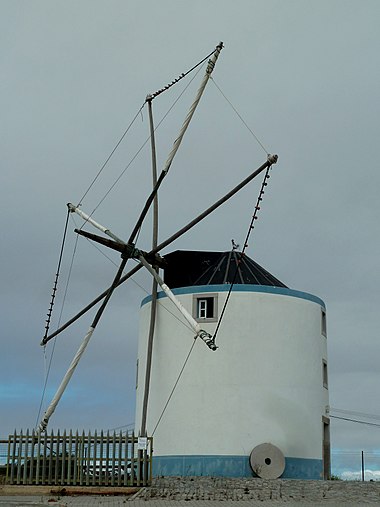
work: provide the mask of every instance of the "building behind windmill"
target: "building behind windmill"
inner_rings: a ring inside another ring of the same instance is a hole
[[[197,341],[168,405],[164,409],[193,342],[193,334],[164,293],[160,293],[156,321],[147,423],[147,432],[154,435],[153,476],[220,476],[239,477],[250,476],[315,479],[329,478],[330,450],[328,402],[326,311],[323,301],[316,296],[289,288],[247,256],[240,258],[239,252],[176,251],[165,256],[167,266],[164,271],[164,280],[185,307],[209,334],[214,333],[232,283],[232,291],[216,339],[217,351],[211,352],[201,340]],[[137,379],[136,428],[140,428],[144,385],[150,310],[150,296],[142,301],[141,309]]]

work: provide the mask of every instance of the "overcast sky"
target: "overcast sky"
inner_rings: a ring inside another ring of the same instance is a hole
[[[0,0],[0,35],[1,271],[0,434],[2,438],[13,430],[35,426],[52,345],[47,346],[45,358],[39,343],[43,334],[65,220],[67,202],[78,203],[101,166],[149,93],[161,87],[205,57],[221,39],[225,44],[213,78],[266,148],[262,149],[211,81],[160,195],[160,239],[166,238],[265,161],[265,150],[279,155],[279,163],[274,167],[248,254],[291,288],[313,293],[325,300],[328,318],[329,386],[331,407],[379,415],[379,356],[380,217],[378,153],[380,106],[379,28],[380,4],[377,0],[236,0],[149,1],[113,0]],[[82,362],[50,423],[54,428],[115,428],[134,422],[134,386],[139,304],[152,282],[141,274],[116,292]],[[178,249],[230,250],[232,239],[242,244],[261,182],[256,181],[217,212],[163,253]],[[93,216],[126,239],[151,185],[149,152],[146,146]],[[83,239],[78,242],[62,322],[107,287],[115,271],[115,266]],[[149,135],[146,109],[81,205],[86,212],[93,210]],[[359,450],[378,451],[380,428],[332,420],[332,444],[337,456],[345,450],[339,470],[361,466]],[[45,409],[92,319],[91,313],[57,339],[44,404]],[[202,75],[202,69],[157,132],[159,168],[163,164]],[[74,223],[70,223],[53,323],[56,328],[75,242]],[[182,82],[154,102],[154,114],[158,123],[190,80]],[[139,237],[139,247],[150,249],[150,219]],[[117,264],[118,255],[109,254]],[[373,469],[380,468],[373,458]]]

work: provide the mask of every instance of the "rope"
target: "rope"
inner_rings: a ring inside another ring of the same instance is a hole
[[[179,75],[179,77],[175,79],[170,83],[164,87],[153,93],[149,95],[148,96],[146,100],[150,100],[156,97],[170,88],[189,74],[199,66],[201,65],[209,58],[214,54],[215,50],[215,49],[199,62],[186,72]]]
[[[61,246],[60,251],[58,263],[57,270],[55,277],[51,299],[47,315],[44,339],[48,336],[51,320],[52,313],[56,295],[57,290],[58,280],[60,273],[61,266],[64,248],[66,240],[69,216],[69,210],[66,217],[66,218]]]
[[[35,426],[37,427],[40,417],[44,400],[45,395],[50,372],[56,345],[56,336],[54,339],[52,350],[50,357],[48,366],[46,371],[46,344],[44,347],[44,361],[45,379],[41,397],[38,413]],[[60,313],[57,325],[57,330],[60,325],[67,293],[72,271],[74,259],[76,253],[79,235],[76,239],[70,264],[68,276],[66,284]],[[66,226],[67,228],[67,221]]]
[[[151,100],[170,88],[200,66],[209,58],[214,54],[215,50],[214,50],[186,72],[181,74],[180,76],[164,87],[153,93],[148,95],[144,103],[139,109],[136,114],[107,158],[85,192],[77,205],[78,208],[95,183],[111,158],[119,146],[137,118],[141,114],[142,116],[142,110],[147,102],[147,101]],[[149,140],[150,136],[138,151],[107,193],[104,198],[106,197],[116,184]],[[198,73],[198,71],[185,88],[173,104],[156,128],[155,131],[171,110]],[[98,206],[101,204],[101,201]]]
[[[205,74],[201,82],[194,100],[185,118],[180,131],[178,135],[173,144],[172,150],[170,152],[164,166],[163,170],[164,174],[168,172],[175,156],[180,146],[185,133],[198,106],[205,89],[220,53],[223,46],[222,42],[216,49],[212,57],[208,62]]]
[[[353,411],[341,409],[330,407],[330,412],[335,412],[347,415],[348,416],[356,416],[363,417],[371,419],[380,420],[380,415],[375,414],[371,414],[355,411]]]
[[[150,135],[144,142],[120,174],[95,207],[90,214],[90,218],[101,205],[129,168],[146,145],[150,140]],[[181,92],[155,127],[154,132],[158,129],[178,102],[194,80],[200,72],[201,67],[194,75],[189,82]],[[81,226],[81,230],[85,224],[85,223]]]
[[[252,135],[259,145],[260,145],[267,155],[269,155],[268,151],[259,139],[246,122],[234,106],[221,89],[217,84],[212,76],[210,78],[211,80],[222,95],[234,111],[245,126]]]
[[[78,244],[79,236],[77,235],[76,237],[72,255],[67,279],[64,293],[62,303],[61,309],[57,326],[59,326],[61,321],[64,307],[67,295],[69,284],[71,277],[73,266],[74,260],[76,253]],[[72,219],[75,225],[75,221],[73,217],[72,216]]]
[[[130,129],[142,110],[145,105],[145,103],[144,103],[137,112],[133,119],[132,120],[111,152],[92,181],[77,205],[77,207],[79,207],[86,196],[97,180],[116,150],[119,146]]]
[[[347,421],[362,424],[370,426],[379,427],[380,427],[380,424],[370,422],[366,422],[361,420],[354,419],[342,417],[330,415],[330,418]]]
[[[213,341],[215,342],[216,337],[223,319],[234,285],[236,281],[237,275],[239,271],[239,267],[243,259],[245,252],[248,246],[248,241],[252,233],[255,226],[255,222],[258,217],[258,212],[260,209],[260,204],[263,198],[264,193],[265,193],[264,189],[267,185],[267,181],[270,177],[269,172],[271,168],[271,164],[267,169],[261,186],[259,194],[251,221],[248,230],[244,243],[242,251],[239,253],[239,257],[237,260],[235,273],[228,292],[222,311],[213,336]],[[232,251],[236,251],[236,246],[233,241],[233,246]]]
[[[167,408],[176,388],[185,368],[187,363],[194,348],[196,341],[196,336],[182,367],[175,383],[170,394],[166,403],[156,424],[153,431],[151,436],[153,437],[156,430],[161,421],[162,418]]]

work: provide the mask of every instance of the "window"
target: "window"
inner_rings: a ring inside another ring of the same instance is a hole
[[[193,301],[193,315],[195,319],[199,322],[205,322],[203,321],[213,322],[217,321],[217,294],[206,294],[204,295],[198,295],[194,296]]]
[[[322,362],[323,380],[323,385],[327,390],[328,388],[328,376],[327,365],[327,361],[323,359]]]
[[[206,298],[198,298],[197,303],[197,318],[202,319],[209,318],[213,318],[214,316],[214,299],[210,297]]]
[[[324,309],[322,309],[321,312],[321,334],[327,337],[327,332],[326,317],[326,313]]]
[[[138,387],[138,378],[139,370],[138,372],[139,368],[139,359],[137,359],[136,366],[136,390]]]

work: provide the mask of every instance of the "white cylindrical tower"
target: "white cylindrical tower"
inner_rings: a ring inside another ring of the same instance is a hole
[[[328,476],[330,467],[326,326],[325,304],[318,297],[288,288],[248,257],[237,267],[238,253],[198,252],[184,252],[178,251],[166,256],[165,281],[187,310],[200,322],[203,329],[213,335],[236,271],[235,281],[216,340],[218,351],[210,351],[201,340],[197,340],[173,395],[164,413],[165,406],[194,340],[194,334],[166,296],[160,292],[154,340],[150,391],[147,422],[148,435],[154,435],[153,475],[204,475],[237,477],[254,475],[249,460],[252,450],[261,444],[270,444],[285,456],[285,468],[282,477],[318,479]],[[150,309],[150,297],[142,301],[138,355],[136,429],[140,426],[144,384]],[[269,455],[266,460],[269,475],[273,464]]]

